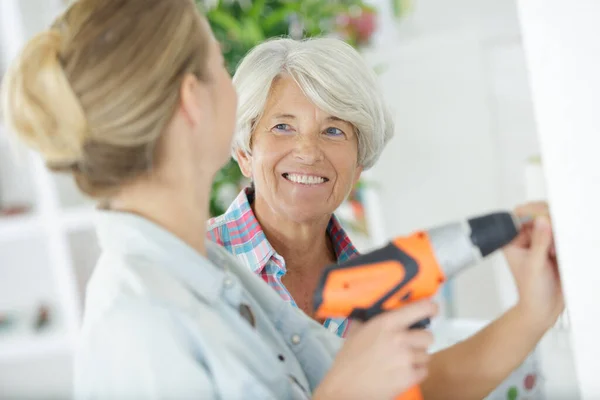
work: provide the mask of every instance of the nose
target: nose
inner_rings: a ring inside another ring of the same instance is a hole
[[[323,160],[324,157],[319,140],[319,138],[314,135],[298,135],[294,151],[294,155],[295,159],[299,161],[308,165],[311,165]]]

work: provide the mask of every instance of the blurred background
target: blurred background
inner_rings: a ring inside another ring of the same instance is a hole
[[[244,52],[267,37],[289,34],[294,37],[329,35],[339,36],[359,49],[378,74],[395,116],[397,131],[377,165],[364,176],[338,213],[361,251],[379,246],[392,236],[479,213],[509,208],[526,201],[546,198],[516,7],[513,0],[406,0],[334,1],[330,0],[278,1],[204,1],[211,24],[223,47],[231,73]],[[80,322],[85,286],[99,253],[93,229],[93,204],[77,192],[69,177],[48,173],[35,155],[14,146],[0,120],[0,399],[65,399],[70,397],[71,356]],[[440,296],[443,307],[437,346],[442,347],[468,336],[515,302],[516,292],[502,255],[497,255],[448,284]],[[557,373],[557,365],[568,369],[572,361],[568,341],[568,320],[565,316],[527,363],[490,398],[577,398],[573,369]],[[47,25],[67,2],[59,0],[0,0],[0,77],[25,40]],[[221,213],[245,182],[232,162],[216,178],[211,204],[212,214]]]

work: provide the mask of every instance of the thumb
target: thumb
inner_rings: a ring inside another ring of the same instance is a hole
[[[544,261],[547,259],[552,242],[552,234],[551,225],[547,217],[539,217],[535,219],[531,240],[531,261],[536,265],[540,264],[543,265]]]

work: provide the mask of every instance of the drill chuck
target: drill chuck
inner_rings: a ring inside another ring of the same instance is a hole
[[[443,271],[446,279],[450,279],[464,269],[474,264],[495,251],[500,249],[512,241],[517,235],[520,229],[520,222],[509,212],[499,212],[469,219],[463,222],[452,223],[428,230],[428,233],[432,247],[439,265]]]
[[[498,212],[474,218],[467,220],[471,230],[471,241],[480,251],[483,258],[508,244],[517,236],[520,229],[520,223],[511,213],[505,212]]]

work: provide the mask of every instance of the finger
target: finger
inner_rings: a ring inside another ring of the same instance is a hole
[[[538,217],[535,221],[534,231],[531,240],[532,240],[531,245],[530,261],[536,266],[542,267],[548,258],[550,247],[552,243],[552,235],[550,221],[545,217]]]
[[[404,330],[409,327],[418,322],[436,315],[438,311],[437,305],[431,299],[423,299],[388,312],[385,312],[376,317],[379,321],[389,327],[390,330]]]
[[[418,398],[422,396],[416,397],[416,393],[412,390],[419,389],[414,387],[419,385],[425,380],[428,375],[428,371],[427,367],[423,367],[405,371],[399,371],[402,378],[401,380],[397,380],[394,382],[397,386],[398,393],[396,393],[396,398],[411,398],[409,399]],[[398,376],[397,372],[395,375]]]
[[[533,230],[533,221],[525,223],[521,226],[521,229],[518,234],[515,238],[510,245],[515,245],[522,248],[528,248],[531,243],[531,234]]]
[[[416,351],[413,356],[413,367],[416,368],[421,368],[426,367],[429,362],[431,356],[425,351]]]
[[[552,258],[556,258],[557,253],[556,252],[556,245],[555,238],[553,230],[553,225],[551,220],[549,220],[550,228],[551,240],[550,247],[548,251],[548,253]]]
[[[364,325],[364,322],[360,320],[356,319],[349,320],[346,336],[349,337],[353,335],[357,332],[361,330]]]
[[[561,285],[561,279],[560,270],[557,263],[556,264],[556,260],[552,260],[551,266],[552,264],[552,270],[554,274],[555,279],[559,282],[559,285]]]
[[[531,246],[532,236],[534,229],[534,224],[532,221],[528,226],[523,229],[522,228],[523,240],[524,248],[528,248]]]
[[[348,331],[350,331],[353,329],[359,329],[365,325],[365,322],[359,319],[351,319],[348,325]]]
[[[542,201],[533,202],[527,203],[523,205],[517,206],[514,211],[514,214],[519,217],[525,217],[530,216],[534,217],[541,216],[549,216],[549,208],[547,202]]]
[[[426,365],[414,368],[413,373],[413,380],[414,384],[419,384],[423,382],[428,375],[428,368]]]
[[[433,335],[430,331],[422,330],[412,330],[405,333],[406,342],[411,348],[416,349],[425,349],[432,345],[434,341]]]

